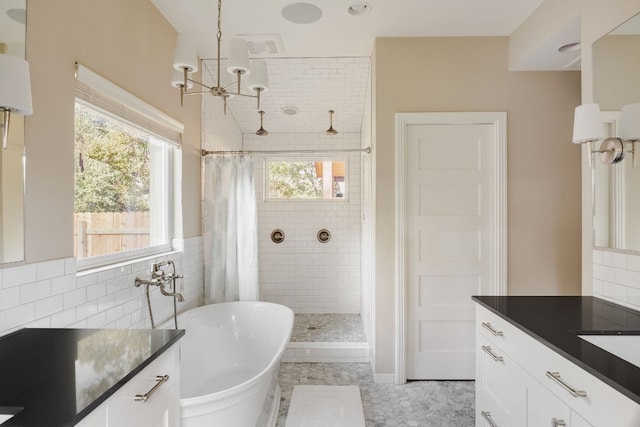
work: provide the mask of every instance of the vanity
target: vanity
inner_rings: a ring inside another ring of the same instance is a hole
[[[640,313],[595,297],[529,296],[476,296],[476,373],[476,425],[485,427],[506,426],[554,427],[559,426],[582,427],[597,426],[640,427],[640,369],[633,357],[636,351],[627,352],[633,344],[640,351]],[[620,346],[617,339],[626,340]]]
[[[24,329],[0,338],[0,426],[78,426],[82,427],[131,426],[155,426],[170,427],[179,425],[179,350],[176,344],[184,334],[184,330],[95,329]]]

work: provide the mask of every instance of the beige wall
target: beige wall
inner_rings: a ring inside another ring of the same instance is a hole
[[[31,72],[34,114],[26,118],[26,151],[27,155],[25,212],[26,218],[26,259],[27,263],[73,256],[73,242],[74,98],[74,62],[79,62],[183,123],[185,127],[183,147],[183,203],[184,237],[201,236],[200,202],[200,99],[188,97],[184,107],[180,107],[176,90],[170,86],[172,57],[176,39],[176,32],[148,0],[28,0],[26,50]]]
[[[537,294],[579,294],[580,287],[580,180],[578,148],[570,144],[573,110],[580,102],[580,74],[576,72],[508,72],[508,37],[455,38],[378,38],[375,45],[374,62],[375,193],[376,203],[375,233],[376,237],[375,271],[376,285],[376,342],[375,369],[377,374],[394,373],[395,320],[394,209],[395,185],[394,154],[394,116],[396,112],[447,111],[507,111],[508,117],[508,285],[510,295]]]

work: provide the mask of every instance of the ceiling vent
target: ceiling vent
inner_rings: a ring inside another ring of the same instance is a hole
[[[253,56],[275,56],[283,53],[284,51],[282,40],[279,34],[239,34],[236,36],[248,42],[249,55]]]

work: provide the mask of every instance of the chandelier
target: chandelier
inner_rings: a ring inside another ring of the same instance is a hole
[[[176,72],[172,81],[172,85],[180,90],[180,102],[182,106],[185,95],[209,94],[223,99],[224,115],[227,111],[227,101],[234,96],[257,98],[257,110],[260,110],[260,96],[261,92],[268,90],[268,77],[266,60],[254,60],[250,62],[248,54],[248,44],[246,40],[237,38],[231,40],[229,54],[226,71],[236,79],[230,83],[223,85],[221,77],[221,42],[222,38],[221,21],[221,6],[222,0],[218,0],[217,39],[217,78],[214,86],[210,87],[193,79],[191,74],[198,71],[198,66],[196,46],[194,42],[179,35],[176,48],[173,67]],[[243,93],[241,87],[243,77],[249,77],[248,89],[255,93]],[[195,84],[203,89],[189,92]]]

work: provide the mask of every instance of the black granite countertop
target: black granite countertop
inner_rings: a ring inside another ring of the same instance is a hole
[[[15,416],[1,426],[42,427],[72,426],[77,423],[184,335],[184,330],[97,329],[24,329],[0,338],[0,413],[17,412]]]
[[[567,296],[474,296],[473,300],[506,320],[542,343],[638,403],[640,403],[640,368],[578,337],[578,334],[640,334],[640,312],[593,297]]]

